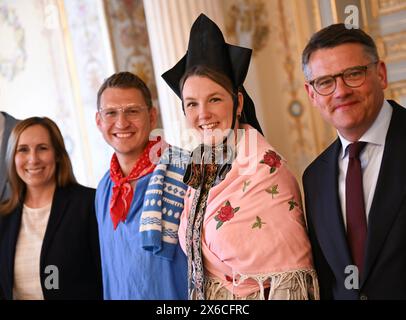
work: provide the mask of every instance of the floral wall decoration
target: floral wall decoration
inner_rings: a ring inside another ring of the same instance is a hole
[[[255,55],[265,47],[269,38],[270,32],[268,11],[264,1],[260,0],[249,1],[245,0],[238,0],[229,7],[226,17],[226,36],[235,39],[239,45],[251,48],[253,49],[253,54]]]
[[[6,46],[2,46],[0,52],[0,76],[4,77],[6,80],[11,81],[15,78],[18,73],[24,70],[27,57],[25,47],[25,32],[14,9],[5,5],[0,5],[0,33],[2,36],[2,42],[9,44]]]

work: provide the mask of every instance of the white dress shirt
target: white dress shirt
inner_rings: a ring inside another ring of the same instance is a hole
[[[375,191],[382,160],[385,144],[386,137],[392,115],[393,109],[385,99],[383,105],[377,117],[372,125],[358,141],[367,142],[367,144],[360,154],[360,159],[363,178],[363,187],[367,223]],[[338,182],[340,202],[343,216],[344,224],[346,228],[346,190],[345,183],[349,157],[347,147],[351,142],[347,140],[338,133],[339,139],[341,140],[342,146],[338,161],[339,169],[339,177]]]

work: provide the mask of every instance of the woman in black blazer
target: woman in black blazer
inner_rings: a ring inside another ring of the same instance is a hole
[[[34,117],[20,122],[13,130],[10,137],[6,158],[11,189],[11,197],[0,205],[0,299],[31,299],[36,300],[47,299],[102,299],[102,286],[99,241],[94,205],[95,190],[79,185],[74,177],[70,160],[65,148],[62,136],[56,124],[51,119]]]

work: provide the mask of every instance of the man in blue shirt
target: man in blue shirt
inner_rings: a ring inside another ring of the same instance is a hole
[[[186,258],[177,241],[177,227],[183,206],[183,199],[186,187],[182,182],[183,170],[176,167],[168,178],[165,174],[167,166],[157,166],[151,158],[152,154],[161,155],[156,152],[159,141],[150,141],[149,136],[157,121],[157,111],[152,105],[150,91],[141,79],[129,72],[119,72],[105,80],[98,92],[96,122],[105,140],[114,150],[110,168],[98,185],[96,196],[96,212],[98,221],[102,263],[104,299],[187,299],[187,267]]]

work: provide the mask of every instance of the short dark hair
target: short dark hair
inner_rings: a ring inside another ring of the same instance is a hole
[[[147,106],[150,108],[152,107],[152,102],[151,93],[149,89],[143,80],[136,75],[130,72],[119,72],[112,75],[104,81],[98,91],[97,96],[97,109],[100,109],[100,102],[102,93],[108,88],[113,88],[130,89],[132,88],[140,90]]]
[[[302,54],[302,67],[306,80],[310,80],[311,76],[308,64],[310,60],[311,54],[320,49],[331,48],[344,44],[351,43],[357,43],[362,45],[365,53],[375,61],[379,61],[379,57],[376,45],[373,39],[369,35],[359,28],[353,28],[351,29],[343,23],[336,24],[333,24],[320,30],[313,35],[307,44]]]

